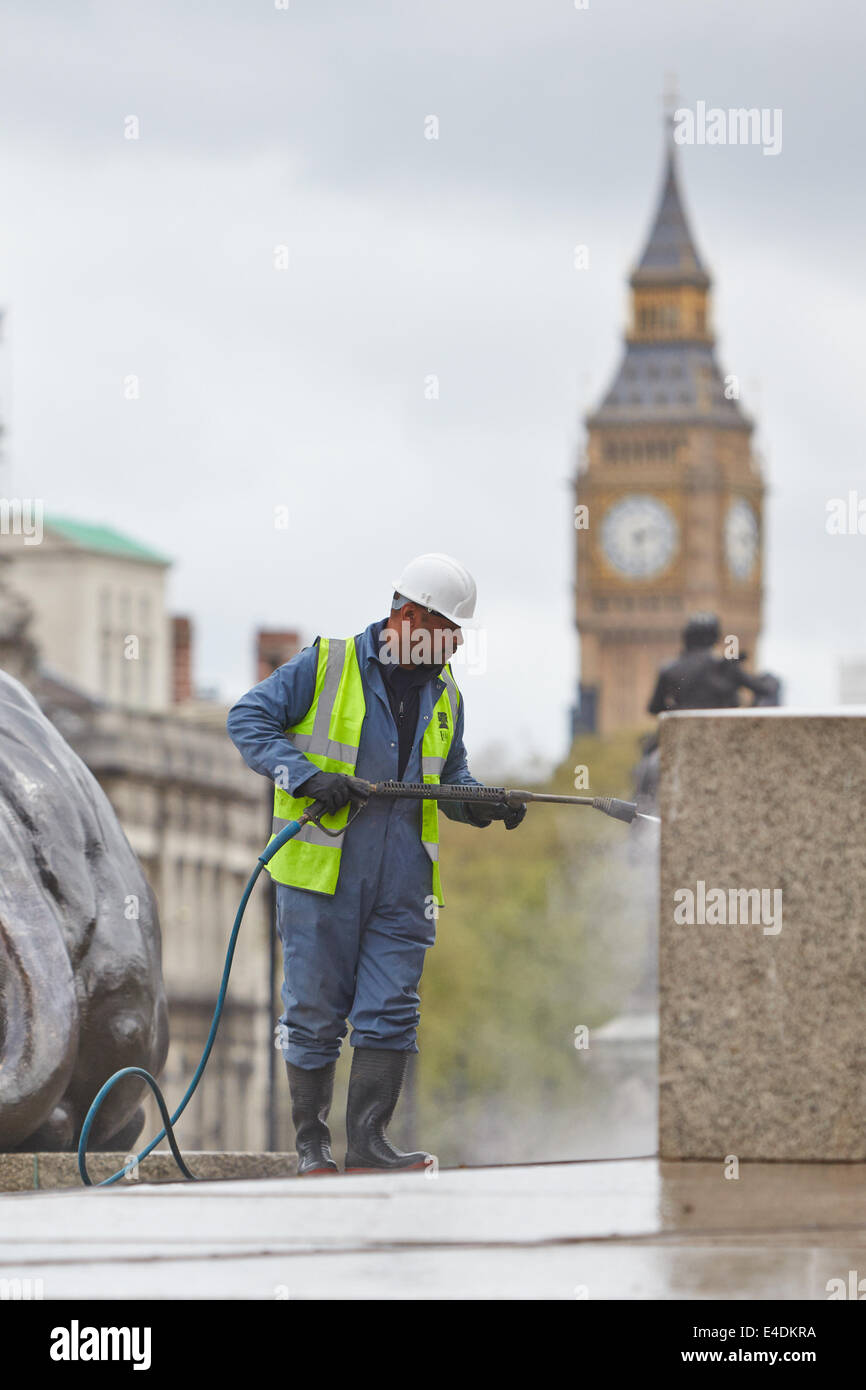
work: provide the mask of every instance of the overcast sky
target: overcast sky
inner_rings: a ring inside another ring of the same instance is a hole
[[[661,95],[667,72],[676,73],[680,104],[782,109],[782,153],[766,157],[759,146],[688,146],[679,152],[684,194],[699,248],[714,275],[719,364],[741,378],[744,408],[757,417],[769,488],[763,664],[783,674],[788,703],[814,707],[837,699],[839,655],[866,651],[866,536],[828,536],[826,500],[866,486],[864,463],[864,10],[857,0],[732,0],[728,3],[542,0],[402,0],[398,3],[238,0],[7,4],[2,9],[0,303],[6,310],[0,407],[7,423],[5,494],[43,497],[46,510],[107,522],[173,556],[171,608],[195,618],[198,680],[232,700],[252,683],[252,632],[259,624],[346,635],[384,615],[393,580],[408,557],[427,549],[454,553],[475,573],[487,643],[486,671],[463,674],[469,755],[499,741],[518,766],[529,752],[560,758],[577,674],[571,481],[586,408],[596,403],[617,366],[627,303],[625,278],[649,228],[662,173]],[[589,246],[590,269],[573,269],[575,244]],[[139,376],[140,400],[124,400],[124,378]],[[141,123],[137,141],[123,136],[128,116]],[[276,246],[288,246],[288,269],[275,268]],[[274,527],[278,506],[289,506],[289,528]],[[438,117],[439,139],[424,138],[428,116]],[[439,399],[424,397],[429,375],[439,378]]]

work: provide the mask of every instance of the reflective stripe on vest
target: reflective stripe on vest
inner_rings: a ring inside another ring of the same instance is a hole
[[[425,784],[438,784],[455,732],[460,695],[448,665],[440,673],[445,686],[434,706],[430,720],[422,738],[421,755],[422,779]],[[432,894],[438,906],[443,905],[439,864],[438,804],[432,800],[422,802],[421,838],[432,864]]]
[[[321,771],[353,774],[357,760],[359,739],[366,708],[354,639],[320,639],[313,702],[301,722],[284,730],[288,739]],[[332,895],[337,884],[344,835],[327,835],[318,824],[307,823],[266,865],[274,881]],[[297,820],[314,799],[308,796],[295,796],[275,782],[271,839],[289,820]],[[322,816],[323,824],[333,831],[344,828],[350,811],[348,804],[335,813]]]
[[[303,720],[285,730],[286,736],[320,770],[354,775],[366,705],[355,639],[320,638],[314,698]],[[328,835],[317,825],[308,822],[265,866],[275,881],[314,891],[332,894],[336,891],[344,835]],[[461,696],[448,666],[440,674],[445,684],[423,734],[421,752],[423,782],[431,785],[439,782],[453,739]],[[438,806],[434,800],[421,802],[421,838],[432,865],[432,894],[438,906],[443,905],[439,872]],[[310,796],[295,796],[275,783],[272,838],[314,801]],[[351,809],[347,804],[335,813],[321,817],[328,829],[344,828]]]

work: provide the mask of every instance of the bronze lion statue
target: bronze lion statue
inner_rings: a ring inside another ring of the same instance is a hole
[[[156,901],[102,787],[19,681],[0,670],[0,1066],[0,1151],[75,1150],[88,1107],[108,1075],[127,1065],[140,1065],[158,1077],[168,1050],[167,1008],[161,973],[161,941]],[[126,1150],[134,1143],[145,1121],[140,1103],[146,1083],[130,1076],[112,1090],[99,1111],[91,1135],[90,1148]]]

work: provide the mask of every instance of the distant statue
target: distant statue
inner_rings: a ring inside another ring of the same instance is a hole
[[[768,673],[756,675],[745,670],[743,664],[748,654],[742,651],[736,659],[715,655],[713,649],[720,638],[720,625],[716,614],[701,612],[690,617],[682,632],[683,649],[677,657],[662,666],[648,709],[651,714],[687,709],[713,709],[739,707],[739,691],[744,688],[753,694],[752,706],[774,706],[780,704],[781,686],[779,679]],[[635,771],[635,798],[642,810],[656,810],[659,769],[658,732],[654,731],[642,740],[642,758]]]
[[[155,901],[142,870],[101,787],[20,682],[0,670],[0,996],[0,1151],[75,1149],[88,1106],[105,1080],[120,1067],[138,1064],[158,1076],[164,1064],[168,1046],[167,1008],[161,973],[161,941]],[[127,1151],[143,1128],[145,1082],[128,1077],[111,1091],[94,1121],[92,1149]]]
[[[683,649],[680,655],[661,668],[655,690],[648,706],[649,713],[658,714],[669,710],[735,707],[739,705],[739,689],[744,688],[753,692],[756,703],[778,703],[779,683],[774,677],[756,676],[745,670],[742,664],[748,653],[742,653],[736,658],[715,656],[713,650],[720,637],[719,619],[713,613],[697,613],[689,619],[683,631]],[[776,699],[766,698],[774,692]]]

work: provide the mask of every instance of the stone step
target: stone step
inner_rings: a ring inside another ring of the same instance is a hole
[[[0,1154],[0,1192],[83,1188],[76,1152],[18,1152]],[[262,1152],[182,1151],[184,1162],[196,1178],[203,1180],[280,1178],[296,1176],[296,1154],[292,1152]],[[114,1187],[128,1186],[134,1182],[157,1183],[185,1181],[169,1149],[156,1149],[141,1162],[134,1173],[118,1180]],[[87,1154],[87,1171],[94,1185],[122,1169],[131,1156],[123,1152],[96,1152]]]

